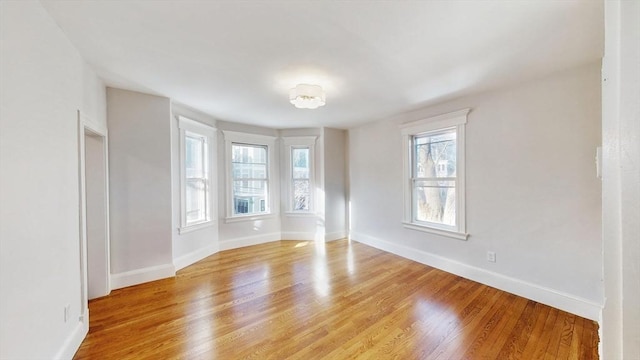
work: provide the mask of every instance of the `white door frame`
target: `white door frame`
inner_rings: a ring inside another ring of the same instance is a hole
[[[80,321],[88,323],[88,268],[87,257],[88,257],[87,226],[86,170],[85,145],[85,135],[97,136],[102,138],[103,146],[105,197],[105,236],[104,253],[106,263],[106,267],[104,276],[106,276],[107,292],[111,291],[110,276],[110,252],[109,229],[109,194],[108,181],[109,177],[108,172],[108,140],[106,127],[97,124],[78,110],[78,130],[79,174],[80,242],[81,308]]]

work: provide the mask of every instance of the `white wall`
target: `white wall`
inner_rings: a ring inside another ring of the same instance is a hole
[[[212,216],[213,222],[210,226],[186,233],[180,234],[178,230],[181,222],[180,193],[180,132],[178,126],[178,116],[183,116],[215,128],[217,122],[212,117],[179,104],[173,103],[172,108],[171,130],[172,166],[172,189],[173,219],[172,228],[173,258],[176,269],[180,269],[219,251],[218,235],[217,200],[218,195],[217,176],[219,170],[217,166],[217,137],[211,145],[213,155],[210,160],[210,167],[212,171]]]
[[[262,243],[272,241],[280,240],[281,232],[280,215],[279,211],[280,203],[280,197],[278,174],[275,175],[276,179],[272,179],[272,195],[276,201],[273,205],[277,213],[274,217],[253,221],[225,222],[227,201],[225,172],[226,160],[225,142],[223,132],[225,130],[277,137],[279,133],[274,129],[265,128],[242,124],[219,121],[217,122],[218,144],[218,193],[219,241],[221,250]],[[274,157],[276,169],[279,169],[279,143],[276,141]]]
[[[108,87],[107,94],[109,142],[110,208],[110,224],[112,288],[118,288],[170,276],[175,274],[172,251],[171,154],[171,115],[170,100],[166,98]]]
[[[326,239],[331,240],[341,239],[347,236],[346,189],[346,144],[347,132],[344,130],[328,128],[323,128],[324,162],[325,223]]]
[[[605,294],[606,300],[602,315],[602,351],[604,359],[640,359],[640,184],[640,1],[605,1],[605,56],[603,60],[603,205],[603,231]]]
[[[78,320],[81,310],[80,263],[79,253],[78,110],[95,123],[105,127],[106,121],[104,85],[88,67],[76,50],[38,2],[27,1],[15,2],[1,1],[0,9],[0,220],[0,359],[33,359],[70,358],[86,334],[87,326]],[[64,322],[64,308],[68,303],[70,307],[69,321]]]
[[[600,182],[596,177],[594,158],[596,148],[600,143],[600,64],[592,64],[498,91],[469,96],[391,119],[349,130],[350,189],[352,238],[535,300],[594,319],[598,318],[603,296],[600,207]],[[399,124],[464,108],[472,108],[466,128],[467,198],[467,229],[471,235],[467,242],[402,228],[402,148]],[[497,252],[497,263],[486,262],[488,250]]]

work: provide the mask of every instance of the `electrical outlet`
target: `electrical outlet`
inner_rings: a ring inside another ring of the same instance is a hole
[[[64,320],[65,324],[69,319],[70,313],[70,304],[66,304],[64,308]]]
[[[492,262],[496,262],[496,253],[492,251],[487,251],[487,261]]]

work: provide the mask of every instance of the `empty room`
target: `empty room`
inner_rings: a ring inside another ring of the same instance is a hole
[[[439,1],[129,0],[0,0],[0,359],[640,359],[640,12],[640,0]]]

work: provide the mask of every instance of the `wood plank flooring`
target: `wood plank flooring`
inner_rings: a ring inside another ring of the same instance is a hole
[[[176,277],[113,291],[109,296],[90,301],[90,331],[74,359],[581,359],[597,359],[598,327],[595,322],[354,242],[340,240],[324,244],[299,241],[284,241],[220,252],[178,272]]]

